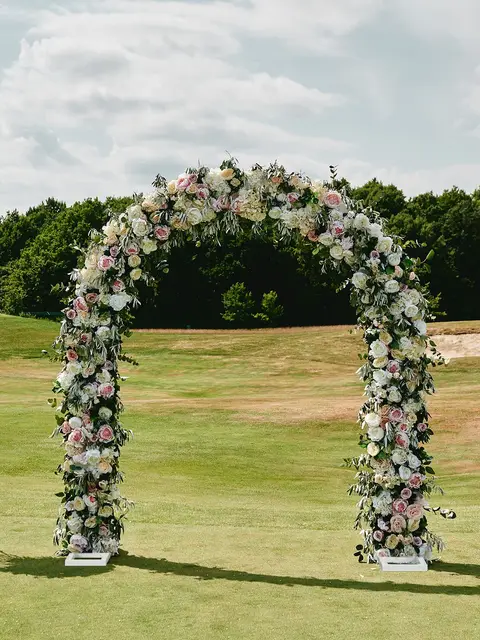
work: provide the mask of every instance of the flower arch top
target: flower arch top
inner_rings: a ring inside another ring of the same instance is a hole
[[[440,357],[427,354],[426,322],[427,302],[415,270],[415,261],[408,257],[396,240],[386,234],[379,214],[334,189],[335,183],[314,182],[300,173],[288,173],[276,163],[265,169],[258,165],[244,173],[233,160],[227,160],[217,170],[204,167],[188,170],[170,183],[157,176],[153,193],[139,198],[122,214],[113,214],[101,232],[92,231],[83,268],[73,271],[74,291],[54,347],[63,366],[53,390],[64,395],[56,410],[57,432],[63,434],[66,455],[58,471],[63,474],[65,488],[54,538],[64,551],[105,551],[117,554],[124,518],[130,503],[118,491],[123,476],[119,469],[120,449],[129,436],[119,419],[122,408],[119,393],[119,360],[129,360],[122,352],[122,334],[128,334],[130,307],[139,304],[136,282],[150,277],[146,266],[149,254],[160,251],[165,257],[171,248],[188,239],[220,242],[223,234],[236,234],[250,224],[255,232],[268,224],[279,241],[302,237],[324,265],[342,271],[352,286],[351,298],[369,350],[359,374],[366,383],[366,400],[359,413],[361,455],[348,462],[357,469],[356,482],[349,490],[361,496],[356,526],[362,528],[365,552],[369,555],[429,555],[433,546],[442,542],[427,529],[426,500],[434,485],[429,466],[431,459],[423,447],[431,435],[424,395],[433,392],[433,382],[427,367]]]

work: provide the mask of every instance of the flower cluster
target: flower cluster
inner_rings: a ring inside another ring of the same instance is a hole
[[[65,550],[117,552],[122,522],[130,504],[121,496],[118,487],[123,477],[118,468],[120,451],[128,436],[119,419],[120,411],[118,360],[122,358],[122,335],[128,332],[128,308],[138,303],[136,285],[140,279],[148,279],[148,255],[160,249],[166,255],[171,248],[188,238],[221,240],[223,234],[239,233],[247,225],[269,224],[280,241],[294,235],[301,236],[322,263],[343,271],[352,284],[352,300],[369,349],[366,364],[360,369],[368,399],[360,411],[362,456],[351,462],[357,469],[357,482],[351,489],[361,496],[358,523],[362,525],[368,554],[428,555],[432,539],[426,527],[426,497],[433,485],[428,477],[430,458],[423,448],[430,435],[424,395],[434,390],[428,369],[433,357],[427,355],[426,323],[427,304],[411,260],[393,238],[385,234],[382,222],[376,213],[347,198],[332,187],[286,171],[276,163],[265,169],[257,165],[245,173],[230,159],[217,169],[193,168],[170,182],[157,178],[154,192],[140,197],[122,214],[113,214],[101,232],[94,232],[82,267],[72,273],[74,291],[55,348],[64,365],[53,389],[64,396],[57,410],[57,430],[64,438],[65,458],[60,468],[65,486],[55,537]]]

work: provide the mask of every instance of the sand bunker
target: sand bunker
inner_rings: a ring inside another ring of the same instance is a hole
[[[480,333],[475,333],[471,334],[443,335],[433,335],[431,336],[437,346],[437,347],[444,357],[450,359],[454,358],[473,357],[480,357]]]

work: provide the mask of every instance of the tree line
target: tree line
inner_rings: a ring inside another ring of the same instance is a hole
[[[351,323],[355,320],[346,290],[334,291],[339,284],[332,275],[323,273],[318,261],[302,245],[276,246],[272,237],[244,235],[225,239],[221,246],[200,245],[188,243],[170,253],[168,272],[160,271],[153,287],[142,286],[142,305],[136,313],[136,327],[181,327],[204,328],[274,326],[299,326],[321,324]],[[424,260],[433,249],[432,257],[422,265],[423,276],[436,300],[440,317],[450,320],[480,319],[480,270],[477,254],[480,249],[480,188],[469,194],[455,187],[438,195],[429,192],[408,199],[395,185],[385,185],[375,179],[356,189],[342,181],[349,195],[374,208],[386,219],[388,232],[404,238],[411,255]],[[17,211],[7,212],[0,220],[0,311],[10,314],[40,314],[60,312],[65,294],[59,284],[66,283],[79,258],[78,248],[87,245],[89,230],[101,228],[108,218],[108,210],[123,211],[133,198],[111,198],[105,200],[87,199],[70,206],[51,198],[22,214]]]

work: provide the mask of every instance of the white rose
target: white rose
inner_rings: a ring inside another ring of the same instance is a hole
[[[406,462],[407,462],[408,457],[407,452],[403,449],[395,449],[392,453],[391,458],[392,462],[398,465],[402,465]]]
[[[79,373],[82,369],[82,366],[80,362],[76,361],[71,361],[66,365],[66,369],[70,374],[75,375]]]
[[[116,311],[122,310],[131,300],[131,296],[125,293],[119,293],[110,296],[109,301],[109,306]]]
[[[134,234],[141,237],[146,235],[148,231],[148,223],[143,219],[139,218],[134,220],[133,219],[132,228]]]
[[[279,219],[282,215],[282,209],[281,209],[278,207],[274,207],[270,209],[268,213],[269,217],[273,219]]]
[[[100,460],[101,456],[100,451],[97,449],[90,449],[85,452],[85,456],[87,463],[91,466],[96,466]]]
[[[97,337],[102,340],[104,341],[109,339],[111,335],[109,327],[103,326],[101,326],[97,328],[96,333]]]
[[[403,465],[399,467],[399,475],[402,480],[407,481],[411,477],[412,473],[412,471],[407,467]]]
[[[344,251],[341,245],[335,244],[337,245],[333,245],[330,249],[330,256],[336,260],[340,260],[342,259],[344,255]]]
[[[376,443],[372,442],[370,442],[367,447],[367,452],[370,456],[374,457],[379,453],[380,449],[380,448]]]
[[[139,268],[135,268],[134,270],[133,268],[130,274],[130,278],[135,281],[140,279],[142,275],[142,270]]]
[[[333,238],[331,234],[329,233],[323,233],[319,235],[319,237],[318,241],[322,244],[326,246],[331,246],[333,243]]]
[[[81,429],[82,425],[82,421],[81,418],[75,416],[73,417],[72,417],[68,420],[69,424],[73,430],[80,429]]]
[[[384,430],[379,426],[377,427],[371,427],[368,431],[368,435],[371,440],[377,442],[383,439],[385,434]]]
[[[354,228],[360,230],[365,230],[369,228],[370,222],[368,218],[365,214],[361,213],[360,213],[355,216],[353,223]]]
[[[371,223],[369,227],[369,232],[370,236],[374,237],[379,238],[383,236],[382,228],[380,224],[376,223]]]
[[[394,316],[400,316],[402,312],[402,306],[399,302],[395,302],[390,305],[389,309],[390,313]]]
[[[140,256],[136,255],[130,255],[128,258],[128,265],[132,267],[136,267],[140,265],[141,264],[141,260]]]
[[[402,396],[398,389],[395,387],[390,387],[388,391],[388,400],[391,402],[397,402],[395,403],[401,402],[402,398]]]
[[[65,370],[58,375],[57,380],[60,384],[62,388],[62,389],[67,390],[72,384],[74,380],[74,374],[71,373],[66,370]]]
[[[142,243],[142,248],[143,252],[147,255],[153,252],[157,249],[157,244],[155,240],[149,238],[145,238]]]
[[[105,407],[101,407],[98,413],[99,417],[105,420],[109,420],[113,414],[112,415],[112,411],[109,408]]]
[[[421,298],[421,294],[415,289],[410,289],[408,292],[408,296],[410,300],[413,304],[417,304],[419,303]]]
[[[190,208],[186,213],[188,221],[190,224],[195,225],[201,222],[202,220],[202,215],[201,211],[197,208]]]
[[[368,278],[367,274],[366,274],[362,272],[357,272],[353,274],[352,278],[352,282],[354,286],[358,289],[365,289],[367,284]]]
[[[382,386],[382,387],[387,385],[390,380],[392,376],[389,372],[381,369],[373,372],[373,378],[378,385]]]
[[[405,336],[401,338],[400,337],[399,344],[400,350],[404,352],[410,350],[412,347],[412,343],[410,339]]]
[[[413,304],[408,304],[410,305],[407,305],[404,311],[405,316],[411,318],[417,315],[419,311],[419,310],[417,306]]]
[[[417,330],[420,334],[421,335],[426,335],[427,331],[427,325],[425,321],[423,320],[415,320],[414,325]]]
[[[392,266],[396,266],[400,264],[401,260],[401,254],[399,253],[392,253],[387,256],[387,262]]]
[[[377,250],[381,253],[389,253],[391,250],[393,243],[393,242],[392,238],[388,237],[380,237],[377,244]]]
[[[370,348],[370,354],[375,358],[382,358],[388,354],[388,348],[381,340],[376,340],[371,343]]]
[[[130,220],[133,220],[141,217],[143,213],[142,210],[141,205],[137,204],[138,205],[132,205],[127,208],[126,212]]]
[[[381,418],[380,417],[377,413],[373,412],[370,412],[365,415],[364,420],[368,427],[375,427],[379,426],[381,422]]]
[[[377,368],[378,369],[382,369],[387,365],[388,361],[388,357],[386,354],[386,356],[374,358],[373,362],[372,363],[373,367]]]
[[[398,292],[400,288],[399,283],[395,280],[390,280],[385,283],[384,288],[387,293],[394,293]]]
[[[421,462],[419,458],[412,453],[408,453],[408,464],[410,468],[415,469],[416,469],[421,466]]]

